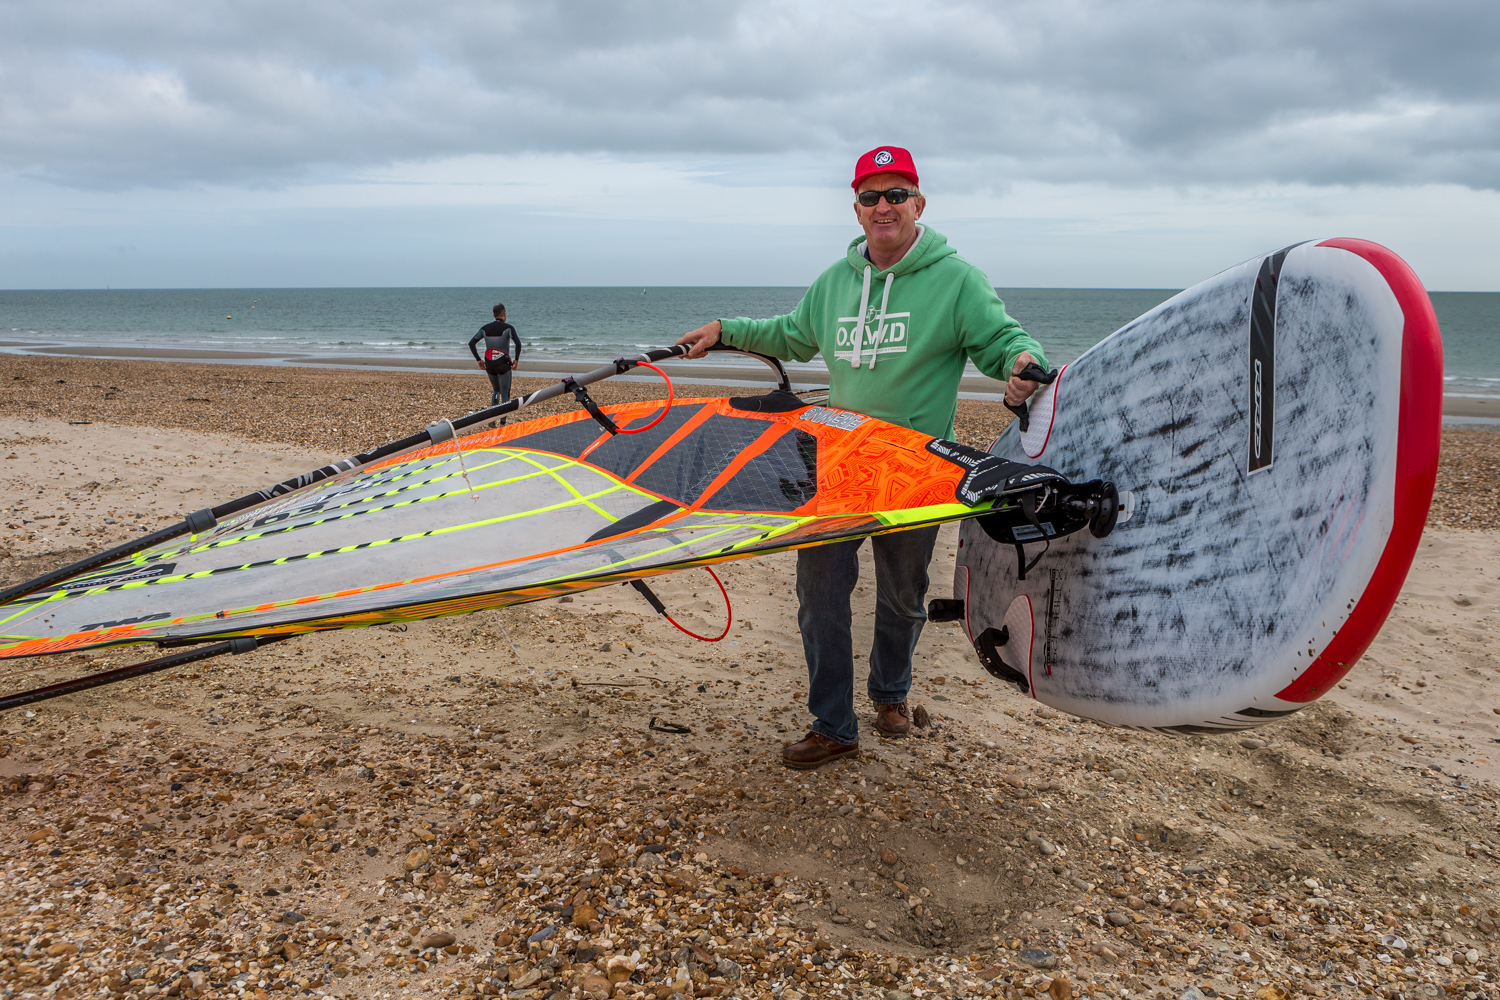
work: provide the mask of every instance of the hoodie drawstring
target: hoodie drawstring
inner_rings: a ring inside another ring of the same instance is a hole
[[[861,353],[863,337],[866,324],[865,320],[869,299],[872,269],[869,264],[864,268],[861,298],[855,327],[853,333],[853,346],[851,360],[852,367],[859,368],[861,364]]]
[[[879,351],[879,346],[883,341],[886,324],[885,319],[889,301],[889,297],[894,275],[888,271],[885,280],[880,309],[877,320],[869,366],[871,370],[875,367]]]

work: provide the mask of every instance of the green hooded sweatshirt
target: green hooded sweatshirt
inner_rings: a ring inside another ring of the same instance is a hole
[[[831,404],[939,437],[952,439],[958,389],[967,358],[989,377],[1006,382],[1018,355],[1027,350],[1044,369],[1047,365],[1040,347],[1008,314],[987,277],[950,247],[945,238],[930,227],[920,227],[918,240],[901,260],[885,272],[875,268],[864,255],[866,241],[862,236],[850,242],[846,256],[820,275],[791,313],[761,320],[743,318],[722,320],[722,340],[726,345],[803,363],[822,353],[831,373]]]

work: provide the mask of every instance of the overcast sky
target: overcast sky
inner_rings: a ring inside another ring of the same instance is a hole
[[[1500,290],[1500,3],[1479,2],[989,2],[521,3],[96,0],[11,0],[0,6],[0,287],[335,285],[807,284],[855,232],[848,183],[855,156],[878,143],[912,148],[930,201],[927,218],[1000,286],[1186,286],[1242,259],[1303,238],[1346,234],[1383,241],[1408,259],[1433,290]]]

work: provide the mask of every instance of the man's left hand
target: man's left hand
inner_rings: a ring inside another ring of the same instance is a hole
[[[1016,374],[1020,372],[1029,364],[1034,363],[1035,359],[1027,352],[1023,351],[1016,359],[1013,366],[1013,375],[1007,382],[1005,394],[1005,401],[1012,406],[1017,406],[1026,401],[1041,386],[1038,382],[1019,378]]]
[[[694,359],[702,357],[709,349],[721,341],[722,326],[719,320],[714,321],[684,335],[676,341],[676,345],[687,345],[690,349],[686,357]]]

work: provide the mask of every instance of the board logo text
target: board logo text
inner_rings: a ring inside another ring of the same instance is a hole
[[[1248,423],[1246,472],[1253,473],[1271,467],[1274,457],[1274,433],[1275,339],[1277,298],[1281,269],[1290,247],[1270,255],[1262,260],[1251,294],[1248,345],[1248,390],[1247,409]]]

